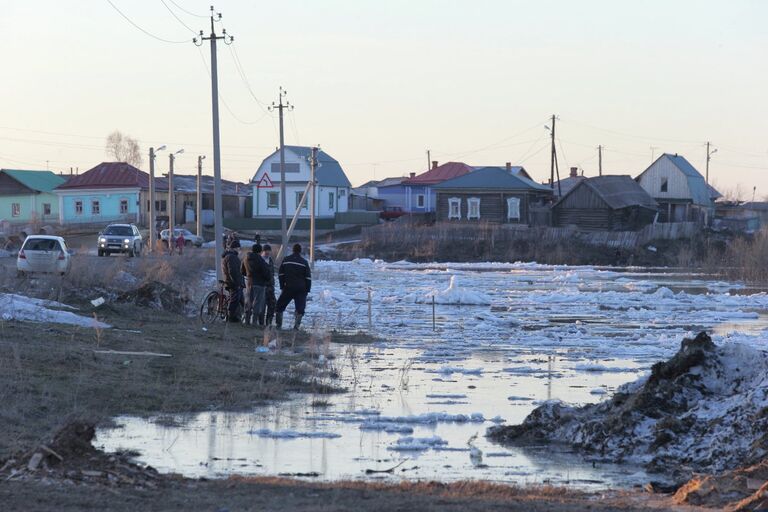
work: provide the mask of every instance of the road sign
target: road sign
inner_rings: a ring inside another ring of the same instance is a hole
[[[271,179],[267,173],[264,173],[264,174],[257,184],[257,188],[259,189],[274,188],[274,185]]]

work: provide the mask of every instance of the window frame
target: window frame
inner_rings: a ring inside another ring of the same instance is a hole
[[[52,215],[52,204],[50,203],[44,203],[42,204],[43,208],[43,215],[46,216]]]
[[[660,192],[663,193],[669,192],[668,191],[668,178],[661,178]]]
[[[416,207],[419,208],[425,208],[426,202],[426,198],[425,194],[417,194],[416,199]]]
[[[11,206],[11,213],[12,217],[17,217],[21,216],[21,203],[12,203]]]
[[[75,199],[74,204],[75,215],[83,215],[84,211],[84,201],[82,200],[76,200]]]
[[[458,197],[453,197],[448,199],[448,220],[456,219],[461,221],[462,200]],[[454,215],[454,206],[456,206],[456,212]]]
[[[121,215],[124,215],[129,213],[129,200],[126,198],[121,198],[119,204],[119,210]]]
[[[98,199],[92,199],[91,202],[91,215],[93,216],[97,216],[101,215],[100,200]]]
[[[467,199],[467,220],[481,220],[481,197],[471,197]],[[476,207],[476,212],[472,212],[474,207]]]
[[[304,191],[296,191],[295,194],[295,201],[296,207],[297,209],[300,203],[301,203],[301,199],[304,194]],[[308,210],[309,197],[307,197],[307,199],[304,203],[302,210]]]
[[[507,221],[521,221],[521,199],[518,197],[507,197],[506,201],[507,203]],[[516,216],[512,215],[513,211],[512,206],[513,202],[515,204]]]
[[[334,211],[335,211],[335,194],[333,191],[329,191],[328,194],[328,198],[329,210]]]
[[[266,192],[266,209],[280,209],[280,196],[279,192],[271,191]],[[271,204],[271,199],[275,197],[274,205]]]

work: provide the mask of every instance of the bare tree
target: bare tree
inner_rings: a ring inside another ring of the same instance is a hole
[[[108,135],[106,139],[105,152],[119,162],[125,162],[136,167],[141,167],[143,160],[141,149],[137,140],[130,137],[117,130]]]

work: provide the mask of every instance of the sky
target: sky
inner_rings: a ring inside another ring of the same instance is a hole
[[[215,26],[234,36],[233,45],[218,45],[218,63],[223,177],[246,182],[279,143],[277,114],[264,107],[276,101],[281,85],[294,108],[285,118],[285,144],[318,145],[339,161],[353,184],[427,170],[427,149],[437,162],[462,161],[470,165],[523,165],[536,180],[545,181],[550,175],[549,133],[545,127],[556,114],[556,143],[561,177],[573,166],[588,177],[598,174],[598,145],[603,145],[603,174],[639,174],[662,152],[683,154],[704,174],[707,140],[718,150],[711,158],[710,181],[726,194],[768,197],[768,1],[756,0],[675,0],[634,2],[610,0],[374,0],[273,1],[221,0],[214,4],[223,17]],[[4,34],[3,76],[0,80],[0,167],[82,172],[109,158],[104,149],[105,136],[116,129],[139,140],[145,154],[150,146],[167,145],[169,151],[186,150],[176,159],[176,172],[193,172],[199,155],[206,155],[204,173],[212,174],[210,45],[196,47],[190,39],[201,29],[210,33],[209,0],[1,0],[0,32]],[[159,153],[157,170],[167,170],[167,154]]]

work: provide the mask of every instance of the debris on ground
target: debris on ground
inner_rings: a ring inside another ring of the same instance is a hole
[[[521,425],[490,427],[488,437],[500,443],[554,442],[568,444],[583,452],[599,456],[601,460],[644,464],[649,471],[665,474],[680,482],[689,479],[694,472],[720,472],[759,462],[768,455],[768,387],[764,384],[768,376],[768,354],[751,346],[735,343],[716,346],[705,332],[701,332],[693,339],[684,339],[678,352],[669,361],[656,363],[649,375],[619,387],[611,399],[582,407],[573,407],[558,401],[549,401],[536,408]]]
[[[674,502],[678,504],[723,508],[730,511],[747,511],[768,510],[768,458],[757,464],[724,473],[716,476],[704,475],[697,475],[679,489],[673,497]]]
[[[117,301],[120,302],[132,303],[138,306],[157,309],[162,309],[170,312],[183,314],[186,310],[187,305],[190,301],[182,293],[163,283],[156,281],[148,281],[139,286],[138,288],[125,292],[118,296]]]
[[[55,301],[34,298],[12,293],[0,293],[0,319],[7,321],[13,320],[40,323],[57,323],[102,329],[111,327],[107,323],[100,322],[95,319],[79,315],[71,312],[75,307]]]

